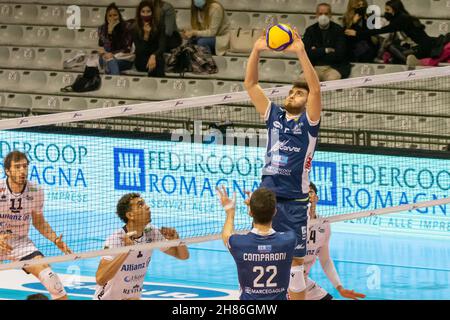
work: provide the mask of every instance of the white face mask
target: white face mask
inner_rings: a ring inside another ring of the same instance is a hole
[[[322,15],[318,17],[318,22],[320,27],[325,29],[326,28],[329,26],[330,22],[330,18],[326,15]]]
[[[203,8],[206,3],[206,0],[194,0],[194,5],[198,8],[200,9]]]

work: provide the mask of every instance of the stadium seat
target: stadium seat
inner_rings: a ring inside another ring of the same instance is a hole
[[[246,58],[236,57],[218,56],[214,56],[214,59],[218,67],[219,73],[211,75],[212,77],[220,79],[238,80],[242,80],[244,79],[247,60]]]
[[[190,1],[188,0],[169,0],[168,2],[172,4],[175,8],[179,8],[190,9],[191,5]],[[139,0],[135,0],[136,3],[132,6],[137,6],[139,2]],[[130,1],[122,0],[127,3]],[[225,1],[225,3],[226,3],[230,1]],[[225,4],[223,5],[227,6]],[[245,0],[240,0],[243,1]],[[232,2],[234,2],[233,0]]]
[[[98,48],[98,35],[97,28],[84,28],[86,29],[82,29],[76,30],[75,37],[76,38],[75,42],[72,46],[68,46],[60,45],[60,47],[66,47],[87,48]]]
[[[450,19],[450,1],[448,0],[426,0],[430,2],[430,8],[429,17],[441,19]]]
[[[425,25],[427,34],[432,37],[437,37],[441,35],[444,35],[450,32],[450,23],[447,19],[447,21],[437,20],[422,20],[422,23]]]
[[[214,93],[214,82],[209,80],[192,80],[186,79],[184,82],[185,88],[184,95],[183,93],[183,98],[187,98],[201,96],[213,95]]]
[[[244,12],[227,12],[227,16],[230,23],[230,25],[232,29],[236,29],[241,28],[248,29],[252,28],[251,19],[252,21],[250,13]]]
[[[24,95],[8,94],[7,97],[6,105],[7,107],[18,108],[27,109],[32,108],[33,102],[33,101],[32,97],[28,95]]]
[[[238,1],[226,1],[222,2],[226,10],[235,11],[248,11],[255,10],[255,8],[261,8],[262,4],[267,1],[261,0],[242,0]],[[183,0],[179,0],[177,1],[181,1]]]
[[[37,68],[48,69],[53,69],[58,70],[62,69],[63,61],[63,50],[58,48],[39,48],[36,50],[37,54],[35,61],[35,65]]]
[[[399,132],[418,132],[417,125],[417,117],[412,117],[396,115],[382,115],[382,123],[383,127],[386,131]]]
[[[442,135],[450,133],[447,126],[446,119],[442,118],[433,118],[419,117],[417,120],[417,132],[420,133],[436,135]]]
[[[18,44],[21,42],[24,33],[22,27],[17,25],[0,25],[0,44],[3,45],[11,45]]]
[[[0,68],[4,68],[8,66],[9,66],[10,55],[10,51],[9,47],[5,47],[1,46],[0,49]]]
[[[229,53],[243,53],[247,54],[251,52],[254,43],[261,34],[259,30],[255,29],[239,29],[235,30],[230,30],[230,46]]]
[[[386,74],[391,73],[407,71],[408,67],[405,65],[400,65],[378,64],[371,64],[353,63],[350,77],[362,77],[372,75]]]
[[[301,68],[298,61],[291,60],[271,59],[260,59],[260,81],[277,82],[285,82],[290,83],[299,78],[301,72]]]
[[[38,7],[37,5],[29,4],[30,5],[24,4],[18,4],[14,5],[10,5],[11,10],[12,8],[12,14],[8,16],[10,17],[3,23],[22,24],[32,24],[36,21],[35,20],[38,15]],[[1,11],[3,11],[3,6],[2,4]],[[2,19],[3,21],[3,17],[2,15]]]
[[[218,80],[213,82],[214,86],[214,94],[222,94],[227,93],[244,91],[243,83],[242,82],[224,81]]]
[[[180,30],[183,29],[191,29],[190,14],[190,10],[176,10],[176,17],[177,25]]]
[[[156,79],[135,77],[115,76],[106,75],[102,77],[102,86],[100,90],[96,93],[91,95],[100,96],[104,96],[114,98],[121,98],[125,97],[133,99],[147,96],[149,100],[156,91],[157,85]]]
[[[14,70],[4,70],[0,69],[0,86],[1,90],[0,91],[15,91],[13,90],[19,88],[20,81],[21,79],[20,74],[18,71]]]
[[[34,24],[43,25],[51,25],[62,26],[67,24],[66,20],[67,18],[66,13],[67,7],[63,6],[40,5],[39,9],[39,13],[36,19]]]
[[[147,99],[151,100],[164,100],[179,99],[185,96],[186,87],[184,79],[157,79],[157,89],[152,96]]]

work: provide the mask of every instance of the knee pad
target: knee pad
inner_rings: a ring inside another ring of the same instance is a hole
[[[298,266],[294,266],[291,268],[290,275],[289,290],[295,293],[303,292],[306,288],[306,284],[304,276],[304,267],[305,266],[302,265]]]
[[[64,297],[66,294],[64,287],[57,274],[53,272],[50,268],[46,268],[39,273],[39,279],[44,286],[48,291],[53,299],[58,299]]]

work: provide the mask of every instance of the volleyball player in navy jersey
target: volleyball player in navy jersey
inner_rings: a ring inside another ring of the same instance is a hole
[[[268,144],[265,165],[263,169],[261,186],[270,189],[277,195],[277,213],[273,220],[273,227],[275,231],[294,231],[297,236],[297,245],[294,256],[291,272],[291,279],[290,294],[292,299],[305,299],[305,281],[303,275],[303,265],[306,252],[308,195],[309,189],[309,179],[308,174],[311,168],[313,157],[317,142],[320,122],[321,106],[320,83],[313,67],[306,53],[303,41],[296,33],[294,43],[284,51],[296,54],[303,70],[306,83],[295,83],[289,93],[282,106],[271,102],[266,96],[258,83],[258,65],[261,51],[268,50],[265,38],[262,37],[256,41],[248,61],[245,82],[245,87],[256,109],[265,120],[268,131]]]
[[[217,190],[222,205],[226,211],[227,217],[222,232],[222,238],[236,262],[240,287],[240,300],[287,300],[291,266],[296,243],[295,233],[291,231],[279,232],[274,231],[271,226],[273,217],[276,212],[276,198],[273,192],[265,188],[260,188],[253,192],[249,200],[250,214],[253,219],[253,229],[248,234],[234,234],[235,199],[233,200],[228,197],[226,189],[223,187]]]

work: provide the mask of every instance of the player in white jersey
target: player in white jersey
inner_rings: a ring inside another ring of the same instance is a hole
[[[131,300],[140,299],[143,288],[144,279],[151,259],[152,250],[147,249],[140,251],[132,251],[115,256],[103,256],[100,262],[96,275],[97,288],[94,297],[95,300]],[[164,228],[159,229],[150,224],[151,220],[151,213],[149,207],[138,193],[131,193],[123,196],[119,201],[117,205],[117,215],[126,225],[112,234],[105,242],[105,249],[141,244],[178,239],[179,237],[175,229],[169,228]],[[161,249],[162,252],[182,260],[189,259],[189,253],[186,245],[182,245],[175,247],[170,247]]]
[[[4,170],[8,179],[0,181],[0,261],[8,260],[13,261],[22,261],[43,258],[43,254],[39,251],[29,237],[29,232],[30,222],[45,237],[56,245],[63,253],[68,254],[72,253],[68,247],[62,240],[62,235],[58,236],[52,229],[43,216],[44,194],[41,188],[33,183],[27,180],[29,161],[27,157],[24,153],[17,151],[13,151],[6,156],[4,160]],[[28,266],[22,270],[37,277],[44,286],[49,292],[53,299],[67,299],[67,295],[59,278],[51,269],[49,265],[45,264]]]
[[[333,285],[338,291],[342,297],[352,299],[365,298],[364,294],[358,293],[353,290],[348,290],[343,287],[336,269],[329,253],[329,245],[331,233],[330,222],[320,222],[314,225],[308,226],[307,250],[307,254],[305,258],[305,270],[306,292],[305,300],[330,300],[334,298],[325,290],[316,283],[316,282],[309,278],[309,273],[318,257],[324,272]],[[317,219],[316,211],[316,207],[319,200],[316,186],[310,181],[309,197],[310,201],[309,218],[312,219]]]

